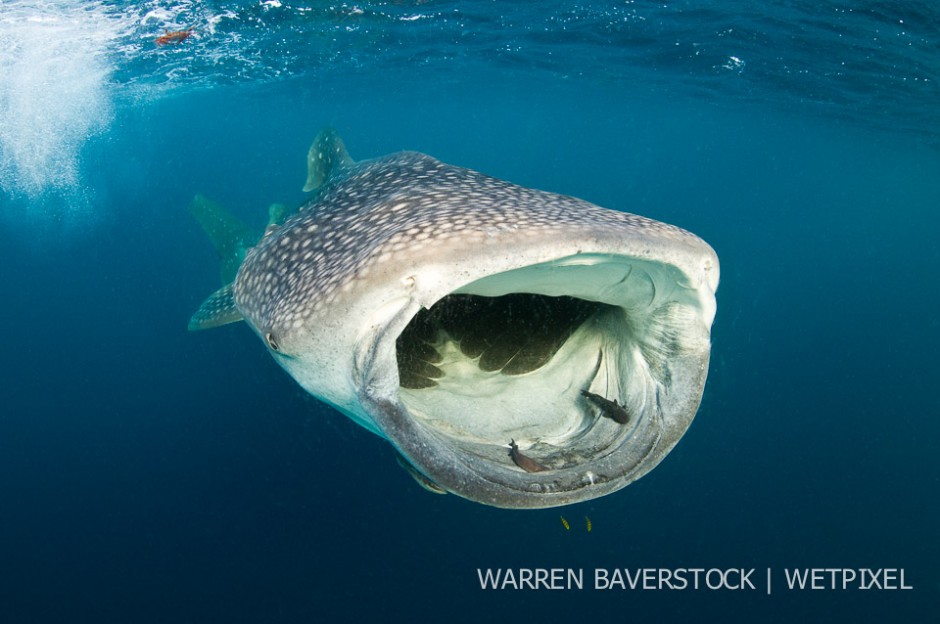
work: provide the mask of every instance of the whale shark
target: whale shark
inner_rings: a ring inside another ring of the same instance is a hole
[[[689,231],[634,214],[603,208],[581,199],[523,187],[410,150],[354,162],[338,134],[329,128],[319,134],[308,152],[307,202],[281,222],[272,222],[254,246],[241,245],[235,278],[210,296],[190,319],[189,330],[203,330],[244,319],[279,365],[311,394],[392,444],[401,462],[424,488],[503,508],[545,508],[581,502],[615,492],[652,470],[677,444],[698,412],[707,376],[719,273],[718,256],[708,244]]]

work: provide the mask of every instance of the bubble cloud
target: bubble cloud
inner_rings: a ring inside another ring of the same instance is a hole
[[[118,36],[119,25],[99,3],[45,2],[5,2],[0,11],[0,105],[0,196],[27,201],[32,211],[41,210],[47,199],[84,196],[80,166],[80,153],[87,140],[106,129],[113,114],[108,83],[112,68],[107,57],[109,43]],[[69,212],[82,209],[71,202]]]

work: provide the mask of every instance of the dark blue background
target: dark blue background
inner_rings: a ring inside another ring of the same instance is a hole
[[[0,351],[0,620],[14,622],[299,622],[385,619],[396,612],[411,619],[565,621],[791,621],[802,619],[925,621],[940,617],[940,421],[940,323],[938,317],[940,154],[910,135],[893,135],[833,118],[793,115],[574,79],[546,83],[536,74],[469,74],[443,86],[401,75],[224,87],[119,107],[110,131],[87,145],[82,157],[95,218],[83,227],[9,218],[27,207],[8,198],[0,228],[3,347]],[[186,319],[219,282],[213,251],[185,209],[195,192],[205,193],[261,228],[268,202],[301,202],[306,149],[318,129],[329,123],[338,127],[355,159],[411,148],[521,184],[561,192],[686,227],[712,243],[723,263],[711,371],[702,407],[688,434],[656,470],[619,494],[560,510],[502,511],[422,491],[396,465],[389,446],[309,397],[279,369],[245,325],[190,335]],[[776,592],[483,592],[477,583],[477,567],[599,567],[751,567],[776,569]],[[913,592],[786,592],[781,585],[783,567],[903,567]],[[583,515],[593,519],[593,533],[583,531]]]

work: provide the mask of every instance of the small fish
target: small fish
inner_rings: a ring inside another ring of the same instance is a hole
[[[519,450],[518,446],[513,439],[510,443],[510,450],[509,454],[515,464],[527,472],[540,472],[549,470],[550,469],[531,458],[525,455]]]
[[[445,495],[447,491],[415,468],[411,464],[408,460],[403,457],[400,453],[396,451],[396,461],[422,488],[432,493]]]
[[[586,526],[587,531],[589,534],[592,530],[592,523],[591,519],[587,516],[585,516]]]
[[[171,32],[166,28],[164,34],[156,38],[154,42],[158,45],[178,44],[189,38],[192,34],[194,28]]]
[[[582,389],[581,394],[596,405],[600,410],[601,414],[611,419],[620,424],[628,424],[630,416],[626,409],[615,400],[610,400],[596,394]]]
[[[566,518],[564,516],[560,516],[560,520],[566,531],[570,529],[570,525]]]

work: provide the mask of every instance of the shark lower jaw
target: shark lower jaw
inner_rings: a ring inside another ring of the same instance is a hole
[[[394,355],[398,389],[393,393],[360,398],[380,430],[417,469],[442,488],[475,501],[506,508],[552,507],[583,501],[616,491],[654,468],[683,435],[698,408],[707,372],[714,299],[711,287],[693,287],[691,277],[669,264],[615,255],[597,254],[573,256],[491,275],[455,289],[429,308],[418,311],[395,337]]]

